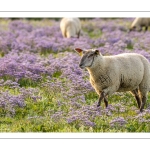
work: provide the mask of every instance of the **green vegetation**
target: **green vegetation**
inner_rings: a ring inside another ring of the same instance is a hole
[[[73,50],[74,47],[80,46],[84,48],[90,47],[99,48],[103,55],[107,55],[120,53],[128,51],[134,51],[136,45],[137,52],[142,54],[148,58],[150,58],[148,53],[149,45],[149,41],[143,33],[134,32],[129,35],[127,34],[127,30],[130,25],[132,20],[128,19],[97,19],[93,20],[85,19],[81,20],[84,36],[78,39],[63,39],[59,30],[59,22],[60,18],[56,19],[21,19],[19,20],[14,18],[13,20],[7,19],[1,19],[0,30],[6,37],[6,41],[0,41],[0,59],[1,63],[0,70],[0,132],[114,132],[150,132],[150,93],[143,113],[140,113],[135,99],[129,92],[123,93],[115,93],[108,97],[109,107],[106,109],[103,101],[100,107],[97,108],[98,96],[89,83],[89,75],[86,70],[81,70],[78,65],[79,61],[79,57]],[[11,45],[15,49],[14,54],[10,49]],[[11,30],[7,33],[8,29]],[[141,52],[141,47],[143,51]]]

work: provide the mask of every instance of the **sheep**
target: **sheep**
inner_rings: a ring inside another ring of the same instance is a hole
[[[145,31],[147,31],[147,30],[150,25],[150,18],[135,18],[135,19],[131,25],[130,30],[131,31],[133,31],[137,29],[137,30],[141,31],[143,26],[144,28],[145,26]]]
[[[63,37],[69,38],[74,37],[75,37],[79,38],[81,29],[81,24],[79,18],[63,18],[60,23],[60,27]]]
[[[101,102],[104,98],[104,102],[107,109],[108,103],[107,96],[112,94],[115,92],[124,92],[129,91],[134,95],[138,105],[140,112],[142,112],[147,99],[147,95],[149,91],[150,87],[150,65],[148,60],[143,56],[139,54],[135,53],[125,53],[112,56],[104,56],[98,51],[100,50],[93,49],[83,50],[79,48],[75,48],[74,50],[79,53],[82,57],[78,66],[82,69],[86,68],[88,70],[90,77],[90,82],[93,87],[98,95],[99,95],[99,100],[97,106],[98,108],[101,104]]]

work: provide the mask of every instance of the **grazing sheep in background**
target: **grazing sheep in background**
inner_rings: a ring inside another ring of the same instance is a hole
[[[79,19],[77,18],[63,18],[60,23],[60,27],[63,37],[72,38],[70,37],[75,37],[79,38],[81,29],[81,24]]]
[[[150,18],[135,18],[135,19],[131,25],[130,30],[131,31],[136,30],[136,29],[140,31],[142,30],[142,27],[145,27],[145,31],[147,31],[147,30],[150,25]]]
[[[141,112],[142,112],[143,109],[146,102],[147,96],[147,94],[150,88],[150,64],[148,60],[143,56],[139,54],[133,53],[125,53],[117,55],[111,56],[102,56],[102,54],[97,50],[90,49],[88,50],[83,50],[79,48],[75,48],[75,51],[82,55],[79,66],[82,69],[86,68],[88,71],[90,75],[90,82],[99,96],[99,101],[97,106],[101,106],[100,105],[103,98],[105,103],[106,108],[108,105],[107,96],[112,94],[115,92],[120,92],[131,91],[131,92],[135,97],[137,101],[138,106]]]

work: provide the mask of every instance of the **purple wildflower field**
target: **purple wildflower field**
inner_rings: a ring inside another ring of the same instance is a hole
[[[142,32],[133,31],[129,33],[128,30],[134,18],[95,18],[91,19],[85,18],[81,18],[82,34],[79,39],[77,38],[63,38],[59,27],[60,19],[54,19],[54,18],[35,20],[29,19],[18,19],[14,20],[1,18],[0,22],[0,106],[1,118],[3,126],[1,131],[22,132],[36,132],[40,131],[47,132],[144,132],[142,131],[149,132],[150,130],[148,123],[150,123],[150,101],[148,100],[144,113],[140,114],[134,98],[128,93],[116,93],[109,97],[109,105],[106,110],[103,103],[100,108],[96,108],[98,95],[96,94],[89,81],[89,73],[85,70],[81,70],[78,65],[81,57],[74,51],[74,48],[79,47],[84,49],[91,48],[97,48],[104,55],[115,55],[120,53],[131,52],[142,54],[150,61],[150,31]],[[22,121],[21,126],[18,122],[18,120]],[[7,124],[3,123],[5,122],[10,122]]]

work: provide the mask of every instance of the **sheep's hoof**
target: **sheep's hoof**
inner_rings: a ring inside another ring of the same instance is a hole
[[[143,109],[140,109],[140,113],[144,112],[143,111]]]

